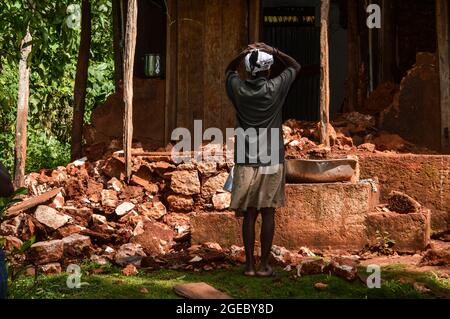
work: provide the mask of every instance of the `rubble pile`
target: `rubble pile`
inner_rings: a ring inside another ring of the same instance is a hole
[[[29,191],[23,202],[11,208],[9,218],[0,225],[0,235],[5,237],[7,250],[21,247],[22,243],[34,237],[36,241],[27,252],[27,263],[32,264],[47,272],[57,272],[70,262],[88,258],[97,263],[112,262],[123,267],[131,264],[138,267],[144,262],[148,269],[164,266],[206,270],[225,264],[244,261],[243,248],[235,247],[229,251],[213,246],[191,247],[190,237],[191,215],[197,213],[226,211],[229,207],[231,194],[222,189],[234,163],[225,156],[216,161],[194,161],[187,163],[175,163],[170,152],[145,152],[141,149],[133,149],[132,177],[126,182],[123,151],[111,153],[100,160],[90,163],[86,158],[53,170],[45,170],[27,175],[25,183]],[[375,152],[380,147],[376,140],[384,136],[376,132],[374,118],[369,115],[351,113],[342,116],[330,125],[332,146],[329,150],[319,143],[319,125],[315,123],[290,120],[283,127],[287,158],[309,158],[348,155],[360,152]],[[410,198],[398,197],[390,204],[404,210],[418,209]],[[305,255],[288,255],[293,264],[298,264]],[[123,273],[134,274],[134,268],[128,267]]]
[[[0,235],[6,236],[6,248],[20,247],[22,242],[35,236],[36,242],[30,249],[27,257],[31,263],[41,265],[60,263],[66,264],[71,261],[88,257],[96,259],[106,258],[122,266],[142,257],[166,255],[182,248],[190,246],[190,213],[197,211],[217,211],[226,210],[230,203],[230,194],[224,191],[223,186],[233,163],[224,162],[176,164],[171,160],[170,153],[162,156],[137,156],[133,158],[133,174],[129,183],[125,183],[125,164],[122,155],[117,153],[102,160],[92,163],[84,159],[53,170],[44,170],[39,173],[31,173],[26,178],[26,185],[29,190],[28,201],[34,204],[29,206],[25,197],[23,210],[16,206],[11,207],[15,216],[9,218],[0,225]]]
[[[356,112],[341,114],[333,121],[329,124],[330,140],[330,148],[327,148],[320,144],[320,123],[294,120],[288,120],[283,124],[284,143],[286,151],[286,157],[290,159],[299,158],[331,158],[367,152],[371,153],[378,152],[415,153],[433,154],[436,153],[423,147],[417,146],[403,139],[401,136],[384,131],[380,131],[377,127],[377,121],[375,116],[363,114]]]

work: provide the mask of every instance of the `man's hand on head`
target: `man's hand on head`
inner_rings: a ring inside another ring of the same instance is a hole
[[[256,42],[258,43],[250,44],[248,47],[248,49],[253,50],[257,49],[263,52],[274,55],[274,48],[262,42]]]

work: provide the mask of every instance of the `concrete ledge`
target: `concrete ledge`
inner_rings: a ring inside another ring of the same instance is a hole
[[[369,178],[378,177],[380,182],[381,198],[383,202],[386,202],[388,194],[393,190],[401,191],[413,197],[427,208],[431,210],[431,225],[432,233],[442,233],[450,230],[450,156],[442,155],[435,156],[427,155],[397,154],[388,155],[384,154],[371,154],[369,155],[359,155],[361,175],[361,178]]]
[[[373,213],[368,215],[366,221],[368,238],[370,243],[373,244],[377,242],[377,231],[388,233],[387,237],[395,242],[393,249],[402,253],[414,253],[418,251],[423,251],[429,243],[430,237],[430,210],[424,210],[424,212],[407,214],[387,213]]]
[[[321,249],[337,249],[358,250],[363,248],[367,242],[367,235],[365,221],[367,214],[373,210],[374,206],[378,204],[377,194],[372,191],[371,185],[363,184],[316,184],[286,185],[286,207],[277,211],[276,222],[276,231],[274,244],[295,250],[303,246]],[[192,215],[191,219],[192,239],[193,244],[208,242],[217,242],[226,248],[232,245],[242,245],[241,228],[240,220],[236,219],[233,213],[201,213]]]
[[[200,244],[208,242],[213,242],[218,243],[223,247],[229,247],[233,245],[243,246],[241,230],[242,220],[235,217],[235,214],[230,212],[220,212],[216,213],[195,213],[190,215],[191,235],[191,244]]]

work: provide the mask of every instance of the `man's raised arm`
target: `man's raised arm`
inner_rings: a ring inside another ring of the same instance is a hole
[[[287,54],[283,52],[264,43],[258,43],[257,46],[259,49],[263,50],[267,53],[271,54],[282,62],[286,68],[291,67],[295,70],[297,75],[298,75],[301,69],[301,67],[299,63],[293,58]]]

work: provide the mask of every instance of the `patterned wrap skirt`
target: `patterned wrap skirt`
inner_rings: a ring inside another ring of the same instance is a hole
[[[284,164],[278,164],[273,166],[263,167],[240,165],[236,165],[234,169],[233,184],[231,194],[231,204],[230,209],[235,211],[236,217],[243,217],[248,208],[255,208],[259,210],[263,208],[279,208],[285,206],[285,169]]]

